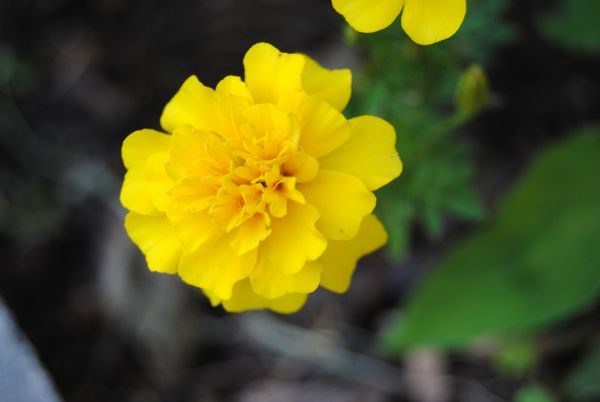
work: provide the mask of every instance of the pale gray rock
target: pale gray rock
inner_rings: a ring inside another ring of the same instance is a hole
[[[19,330],[2,300],[0,298],[0,402],[61,402],[48,375],[41,365],[33,348]]]

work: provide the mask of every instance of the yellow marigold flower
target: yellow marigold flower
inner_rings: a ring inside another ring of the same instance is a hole
[[[463,21],[466,11],[466,0],[332,0],[333,6],[337,12],[341,14],[352,27],[359,32],[370,33],[381,30],[389,26],[398,16],[402,11],[401,23],[404,30],[414,42],[423,45],[429,45],[448,38],[456,33]]]
[[[161,118],[161,125],[168,134],[148,129],[134,132],[124,140],[122,154],[127,171],[121,193],[121,202],[130,211],[124,223],[128,234],[145,255],[150,270],[179,275],[188,284],[201,288],[214,305],[222,304],[227,311],[270,309],[284,313],[294,312],[304,304],[307,295],[321,286],[335,292],[346,292],[358,259],[384,245],[387,235],[382,225],[372,213],[376,200],[372,192],[400,175],[402,165],[395,149],[395,132],[391,125],[377,117],[363,116],[348,120],[341,113],[350,98],[351,75],[349,70],[327,70],[305,55],[282,53],[268,43],[253,45],[244,58],[245,80],[234,76],[225,77],[214,90],[205,86],[194,76],[189,77],[165,108]]]

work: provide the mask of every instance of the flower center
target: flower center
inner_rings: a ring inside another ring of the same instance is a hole
[[[177,182],[170,193],[176,209],[209,214],[213,221],[227,233],[245,224],[260,222],[261,226],[268,228],[272,218],[280,218],[286,215],[289,202],[305,203],[304,195],[297,189],[297,184],[311,180],[317,174],[318,164],[313,157],[303,152],[299,144],[299,125],[295,118],[272,105],[262,104],[249,107],[244,113],[236,133],[232,136],[196,131],[189,135],[197,137],[195,150],[184,150],[192,155],[187,160],[184,177]],[[169,158],[176,160],[177,156],[172,153]]]

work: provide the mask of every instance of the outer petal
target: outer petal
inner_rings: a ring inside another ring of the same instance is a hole
[[[190,76],[183,84],[179,90],[165,107],[160,120],[161,125],[166,131],[171,132],[178,126],[183,125],[190,125],[198,129],[211,130],[213,127],[213,117],[215,112],[214,99],[214,91],[201,83],[196,76]]]
[[[249,275],[254,268],[257,254],[256,249],[250,252],[241,256],[236,255],[229,246],[229,242],[224,236],[205,243],[198,248],[193,252],[184,252],[179,266],[179,274],[184,281],[189,284],[203,289],[224,300],[230,299],[232,295],[232,290],[235,283]]]
[[[209,300],[212,306],[212,307],[216,307],[222,303],[222,300],[218,297],[210,292],[206,291],[207,290],[202,289],[202,291]]]
[[[122,188],[121,187],[120,198],[121,204],[127,209],[133,212],[143,215],[163,215],[156,207],[152,199],[153,193],[146,179],[145,172],[142,170],[136,169],[126,173]]]
[[[231,76],[227,76],[220,81],[216,87],[216,92],[222,95],[227,96],[232,96],[239,97],[245,99],[252,104],[254,102],[251,94],[246,85],[239,76],[233,76],[229,75]]]
[[[296,92],[302,90],[301,79],[305,61],[303,56],[296,54],[289,54],[283,53],[273,46],[266,43],[258,43],[251,47],[244,57],[245,79],[246,84],[252,95],[256,103],[277,103],[282,95],[287,92]]]
[[[327,241],[315,227],[315,223],[319,217],[317,210],[313,207],[290,202],[288,206],[288,211],[286,217],[273,219],[271,227],[272,233],[261,245],[261,250],[270,260],[273,265],[281,272],[287,274],[292,274],[297,272],[305,265],[306,261],[316,260],[323,253],[327,246]]]
[[[404,30],[411,38],[415,42],[422,45],[428,45],[448,38],[456,33],[463,21],[466,11],[466,0],[406,0],[406,5],[403,12],[401,22]]]
[[[237,312],[260,309],[270,309],[280,313],[287,314],[297,312],[306,302],[307,294],[288,294],[279,298],[269,299],[261,297],[252,290],[249,280],[244,280],[237,283],[235,287],[231,299],[223,301],[223,306],[227,312]]]
[[[121,191],[120,199],[123,206],[133,212],[144,215],[159,215],[164,212],[168,201],[168,197],[167,193],[172,186],[172,182],[170,178],[166,173],[164,165],[167,155],[165,152],[157,152],[152,154],[146,159],[144,169],[133,169],[127,172]]]
[[[370,33],[381,30],[389,26],[396,18],[399,14],[403,6],[404,0],[332,0],[333,6],[338,13],[342,14],[348,23],[356,30],[360,32]]]
[[[164,212],[169,202],[168,192],[172,186],[173,182],[166,172],[165,167],[165,163],[168,157],[168,153],[155,153],[149,157],[146,163],[145,173],[146,181],[149,187],[149,191],[151,192],[152,200],[157,209]]]
[[[149,156],[155,153],[168,151],[171,138],[169,135],[150,129],[144,129],[133,132],[125,139],[122,146],[122,156],[125,167],[129,170],[138,169],[144,169]]]
[[[327,250],[319,260],[323,268],[321,279],[321,285],[329,290],[340,293],[347,291],[358,260],[362,257],[370,253],[383,246],[387,241],[387,234],[381,222],[373,215],[368,215],[364,219],[357,236],[348,241],[330,241]]]
[[[301,134],[299,143],[303,148],[305,152],[315,157],[321,157],[333,151],[347,141],[350,136],[350,124],[342,114],[327,103],[314,96],[304,98],[298,109],[298,113],[301,123]]]
[[[305,66],[302,75],[302,84],[305,91],[310,95],[314,95],[322,99],[339,111],[343,110],[349,102],[351,95],[351,91],[352,75],[350,69],[342,69],[330,70],[322,67],[314,60],[309,57],[304,55],[305,59]]]
[[[316,207],[321,216],[316,226],[327,238],[337,240],[347,240],[353,238],[358,232],[361,222],[365,216],[371,213],[375,206],[376,202],[375,196],[368,190],[359,178],[345,173],[327,170],[321,170],[314,181],[298,185],[299,189],[304,195],[308,203]]]
[[[174,228],[165,216],[144,216],[134,213],[129,213],[125,220],[125,228],[129,236],[145,255],[150,270],[160,272],[173,274],[177,272],[177,268],[181,253],[181,248],[178,237],[175,235]]]
[[[395,147],[396,135],[394,128],[384,120],[373,116],[362,116],[349,120],[352,128],[350,139],[339,148],[319,160],[321,168],[349,173],[362,179],[370,190],[376,190],[400,175],[402,169],[402,165]]]
[[[250,282],[255,293],[261,296],[269,299],[278,298],[290,293],[311,293],[315,291],[319,285],[322,267],[318,262],[308,262],[301,270],[294,274],[288,275],[281,273],[272,263],[267,256],[259,255],[256,268],[250,276]]]

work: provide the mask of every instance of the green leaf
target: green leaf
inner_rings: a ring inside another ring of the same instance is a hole
[[[597,0],[563,0],[560,4],[556,11],[540,20],[539,29],[546,38],[564,47],[574,50],[593,52],[600,51],[600,24],[597,23],[600,16],[600,2]]]
[[[489,334],[511,333],[533,329],[557,320],[587,305],[597,297],[600,289],[600,187],[600,128],[579,133],[547,149],[538,156],[529,169],[500,204],[495,220],[486,228],[459,242],[438,264],[413,295],[401,322],[393,326],[385,342],[391,351],[397,351],[417,345],[429,345],[447,347],[462,346],[476,337]]]
[[[381,197],[382,194],[386,194],[392,192],[398,192],[395,183],[378,191],[377,195],[379,200],[376,213],[386,224],[389,236],[388,255],[393,261],[401,261],[405,255],[409,242],[409,227],[414,214],[415,206],[411,200],[406,198],[401,201],[396,201],[393,196]]]
[[[578,400],[588,400],[600,398],[600,342],[593,349],[589,355],[584,358],[582,362],[578,365],[568,379],[564,387],[566,393]]]
[[[519,390],[514,400],[516,402],[555,402],[555,398],[545,389],[539,386],[534,384],[530,384]]]

